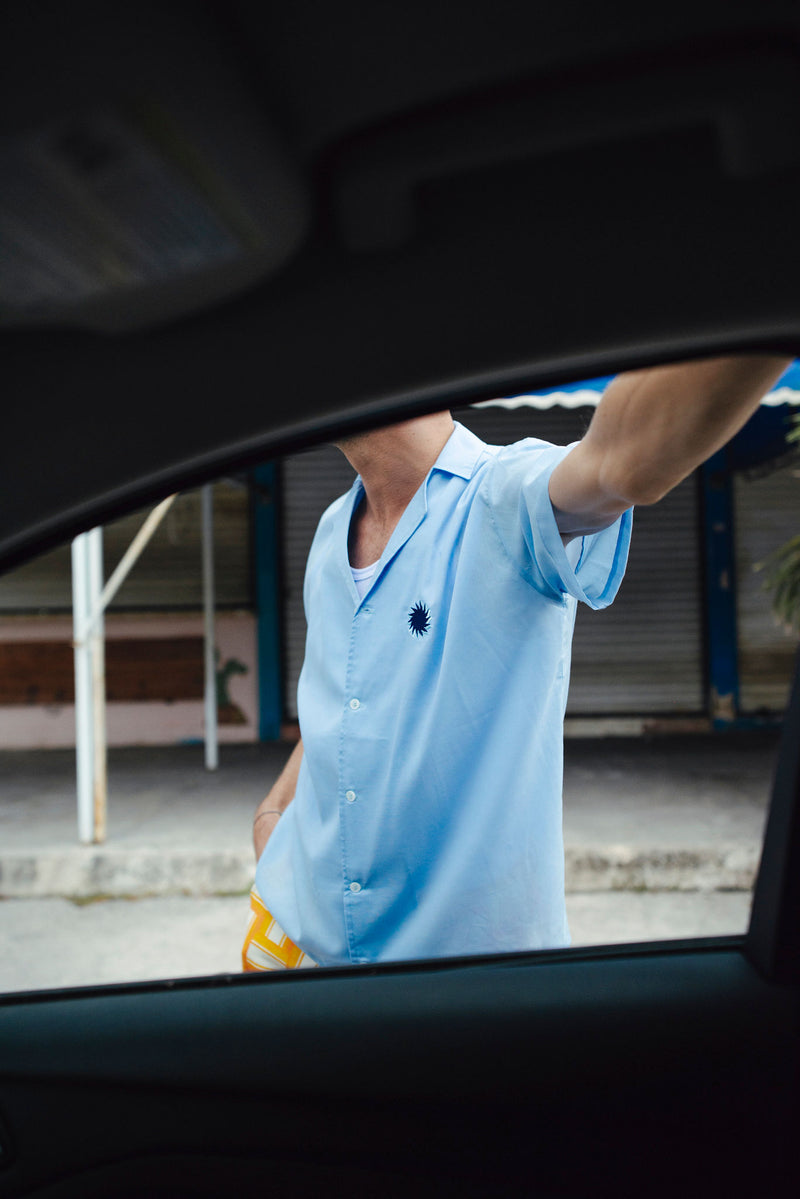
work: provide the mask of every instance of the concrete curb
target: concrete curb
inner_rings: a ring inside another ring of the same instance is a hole
[[[567,893],[602,891],[720,891],[751,890],[759,863],[759,849],[737,845],[722,846],[718,849],[645,849],[620,845],[607,847],[567,848],[565,856]]]
[[[206,852],[166,853],[162,851],[142,849],[121,851],[77,847],[73,850],[44,852],[37,854],[22,851],[0,855],[0,899],[61,897],[73,899],[169,896],[183,895],[202,896],[247,893],[253,882],[254,865],[252,852]]]
[[[158,896],[208,896],[246,893],[252,884],[255,867],[251,851],[208,851],[170,852],[154,849],[119,850],[77,846],[68,849],[39,852],[13,851],[0,855],[0,899],[47,898],[60,897],[78,900],[96,898],[138,898]],[[571,847],[566,850],[566,889],[568,893],[615,891],[745,891],[751,889],[759,861],[756,849],[733,844],[715,849],[646,849],[622,845],[601,847]]]

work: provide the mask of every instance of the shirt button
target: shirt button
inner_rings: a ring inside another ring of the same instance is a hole
[[[349,804],[355,802],[356,798],[356,794],[353,790],[348,790],[345,795],[346,800]]]
[[[349,705],[352,710],[357,710],[360,706],[360,701],[356,698],[350,699]]]
[[[349,886],[350,891],[354,894],[360,892],[361,888],[361,884],[357,882],[352,882]]]

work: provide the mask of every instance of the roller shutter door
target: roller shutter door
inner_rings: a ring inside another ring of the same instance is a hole
[[[572,674],[567,711],[569,715],[607,715],[690,714],[704,710],[702,626],[702,574],[697,515],[696,481],[693,476],[655,506],[637,510],[627,573],[614,604],[599,613],[579,604],[573,647]],[[531,435],[562,445],[581,439],[591,419],[593,408],[567,409],[555,407],[543,410],[523,408],[508,411],[494,408],[471,410],[458,417],[484,440],[505,445]]]
[[[319,518],[331,502],[349,489],[356,475],[340,451],[327,445],[290,457],[283,465],[282,529],[283,609],[283,660],[285,711],[287,719],[297,719],[297,685],[304,655],[306,627],[303,605],[303,583],[306,561]]]
[[[695,480],[691,478],[657,506],[637,512],[628,573],[616,603],[605,612],[592,613],[581,604],[576,627],[569,707],[569,715],[694,713],[703,710],[701,614],[701,567],[699,555]],[[287,717],[296,719],[296,687],[303,658],[305,631],[302,598],[303,569],[317,521],[327,505],[350,486],[354,474],[339,451],[329,446],[297,456],[286,464],[284,475],[285,686]],[[553,408],[544,410],[484,408],[459,411],[455,417],[488,443],[505,444],[534,435],[561,445],[582,437],[593,410]]]
[[[764,574],[755,569],[771,552],[800,531],[800,471],[796,467],[782,469],[762,478],[735,477],[734,488],[736,547],[737,623],[741,713],[753,715],[762,712],[781,712],[786,705],[798,639],[779,625],[772,613],[770,597],[763,587]]]
[[[112,602],[111,611],[160,611],[201,609],[202,605],[201,524],[201,492],[196,490],[183,493],[174,503]],[[252,608],[249,518],[249,492],[243,480],[222,480],[214,485],[214,541],[216,596],[217,608]],[[71,569],[69,544],[65,544],[0,578],[0,613],[42,614],[71,611]],[[143,522],[149,508],[104,526],[104,574],[109,576]]]
[[[702,566],[698,547],[696,479],[691,477],[655,506],[637,509],[626,577],[612,607],[596,613],[579,604],[574,641],[572,679],[568,712],[572,715],[595,713],[624,714],[696,714],[704,710],[702,619]]]

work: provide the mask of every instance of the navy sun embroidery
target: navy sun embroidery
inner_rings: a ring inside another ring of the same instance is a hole
[[[408,615],[408,625],[411,633],[417,637],[422,636],[429,631],[431,622],[431,616],[430,611],[426,605],[421,602],[417,602],[412,608]]]

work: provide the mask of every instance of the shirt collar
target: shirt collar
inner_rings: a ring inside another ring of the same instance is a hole
[[[486,444],[457,421],[454,429],[441,451],[432,469],[458,476],[466,480],[470,479],[480,459],[486,450]]]
[[[430,471],[439,470],[469,480],[482,456],[487,451],[487,445],[474,434],[459,422],[455,421],[453,430]],[[347,511],[348,524],[364,490],[360,475],[356,475],[349,493],[352,499]]]

